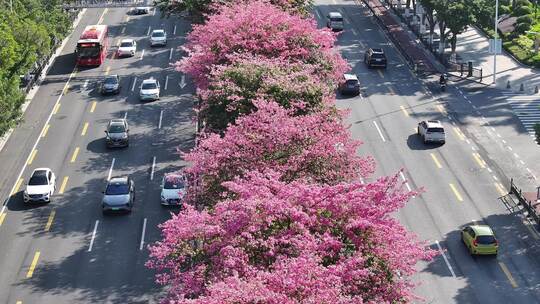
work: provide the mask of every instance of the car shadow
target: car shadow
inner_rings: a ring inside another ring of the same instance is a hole
[[[407,146],[412,150],[429,150],[438,148],[442,146],[444,144],[436,143],[424,143],[421,136],[416,133],[415,133],[408,135],[407,142]]]

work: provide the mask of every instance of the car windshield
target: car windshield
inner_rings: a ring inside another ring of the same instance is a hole
[[[133,46],[133,42],[122,42],[120,46],[121,47],[131,47]]]
[[[335,22],[343,22],[343,18],[341,17],[330,17],[330,21]]]
[[[45,175],[33,175],[29,181],[28,185],[34,186],[35,185],[47,185],[47,179]]]
[[[107,84],[117,84],[118,82],[116,77],[109,77],[105,79],[104,83]]]
[[[127,184],[109,184],[105,192],[106,195],[124,195],[129,193],[129,188]]]
[[[165,36],[164,32],[153,32],[152,35],[152,37],[163,37]]]
[[[384,54],[380,53],[373,53],[372,56],[374,58],[384,58]]]
[[[176,176],[169,176],[165,178],[164,189],[179,189],[184,188],[184,181],[182,177]]]
[[[149,90],[156,89],[157,87],[156,83],[145,83],[142,85],[142,89],[145,90]]]
[[[427,132],[434,133],[444,133],[444,129],[442,128],[428,128]]]
[[[123,133],[125,132],[125,128],[124,125],[111,125],[109,128],[109,133]]]
[[[476,239],[479,244],[485,244],[483,245],[492,244],[496,242],[496,240],[493,236],[489,235],[480,235],[479,237],[478,235]]]
[[[358,84],[358,81],[356,80],[347,80],[347,82],[346,82],[348,86],[354,86]]]

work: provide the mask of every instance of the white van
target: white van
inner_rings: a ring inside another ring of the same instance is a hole
[[[333,30],[334,31],[342,31],[344,28],[344,23],[343,16],[338,12],[330,12],[327,16],[327,27]]]

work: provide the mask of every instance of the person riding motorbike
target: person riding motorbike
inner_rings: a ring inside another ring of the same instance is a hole
[[[443,73],[440,77],[439,82],[439,83],[441,86],[446,84],[446,79]]]

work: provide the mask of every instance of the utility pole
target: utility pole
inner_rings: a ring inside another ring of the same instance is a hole
[[[498,35],[498,5],[499,1],[497,0],[496,0],[495,15],[495,19],[494,24],[495,22],[494,29],[495,30],[494,37],[494,56],[493,65],[494,63],[493,72],[493,84],[496,84],[496,63],[497,53],[498,47],[497,49]]]

